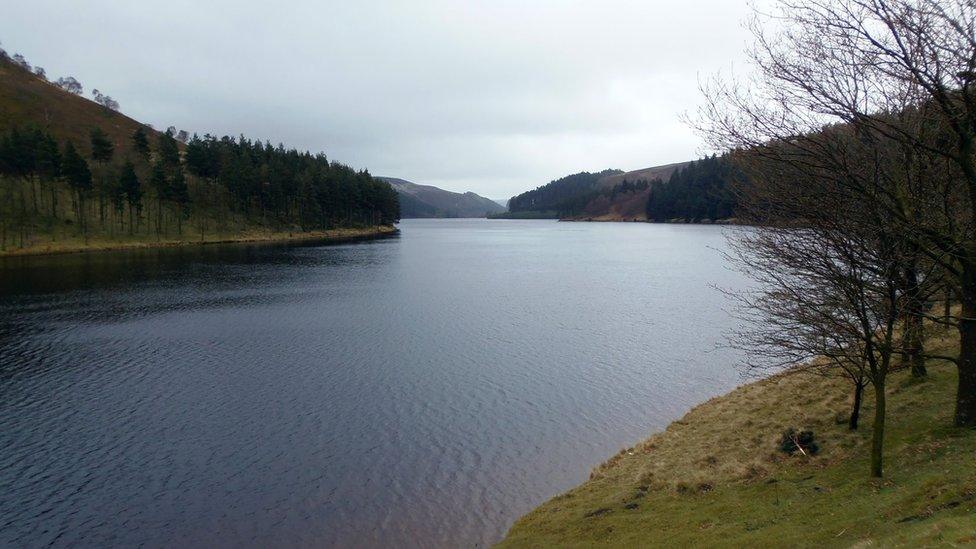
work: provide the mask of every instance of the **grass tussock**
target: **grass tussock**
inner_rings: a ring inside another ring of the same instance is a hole
[[[932,361],[928,380],[912,381],[906,371],[894,374],[889,387],[885,479],[869,479],[870,425],[874,403],[866,390],[860,431],[849,432],[846,422],[852,395],[844,381],[788,372],[744,386],[700,405],[664,430],[632,448],[625,449],[594,470],[586,484],[553,499],[518,521],[500,547],[522,547],[611,545],[620,546],[976,546],[976,431],[951,427],[956,377],[954,366]],[[814,431],[821,451],[815,456],[787,456],[776,449],[787,428]],[[929,346],[952,353],[953,338],[930,339]]]

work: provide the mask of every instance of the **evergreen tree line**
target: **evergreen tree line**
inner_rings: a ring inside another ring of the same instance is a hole
[[[129,235],[184,235],[184,221],[192,221],[204,240],[208,231],[241,231],[256,225],[278,230],[318,230],[349,226],[391,224],[400,218],[397,194],[388,184],[338,163],[330,163],[326,157],[245,139],[204,137],[191,140],[184,153],[171,132],[156,134],[154,139],[141,127],[132,134],[130,152],[122,157],[108,136],[98,128],[92,128],[86,156],[71,140],[61,143],[51,134],[38,128],[14,129],[0,136],[0,180],[3,190],[3,217],[0,232],[0,245],[25,247],[42,235],[56,238],[55,226],[71,225],[86,241],[93,232],[110,237]]]
[[[619,195],[623,195],[631,193],[641,192],[645,190],[649,187],[650,183],[645,180],[630,181],[626,179],[610,188],[601,188],[598,186],[594,189],[564,200],[559,204],[558,217],[571,217],[583,215],[587,207],[596,200],[604,197],[611,202],[615,201]]]
[[[711,221],[732,218],[736,207],[736,199],[730,185],[734,177],[741,177],[741,174],[726,157],[717,157],[713,155],[691,163],[673,172],[666,183],[659,179],[652,182],[646,209],[648,221],[666,221],[674,219],[680,219],[692,222],[707,220]]]
[[[594,195],[600,180],[606,176],[624,173],[619,170],[605,170],[597,173],[582,172],[554,180],[547,184],[521,194],[512,198],[509,203],[509,211],[514,213],[523,212],[552,212],[554,216],[563,216],[574,215],[580,212]]]
[[[307,230],[328,228],[338,226],[391,224],[399,219],[400,213],[397,193],[388,183],[375,179],[366,171],[358,171],[337,162],[329,162],[324,154],[312,154],[243,138],[217,137],[207,135],[202,138],[194,136],[186,146],[185,165],[192,175],[220,186],[230,195],[232,208],[248,216],[259,215],[281,224],[296,224]]]

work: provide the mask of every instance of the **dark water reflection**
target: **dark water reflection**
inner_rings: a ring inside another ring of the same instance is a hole
[[[723,267],[719,251],[724,245],[720,228],[525,221],[445,220],[403,222],[400,237],[336,246],[225,246],[6,260],[0,270],[0,546],[364,546],[476,546],[496,541],[515,517],[586,478],[590,467],[680,415],[689,407],[738,383],[730,352],[712,350],[731,321],[722,310],[723,296],[708,285],[735,286],[743,282]]]

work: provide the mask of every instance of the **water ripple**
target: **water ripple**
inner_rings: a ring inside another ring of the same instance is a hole
[[[184,546],[188,547],[345,546],[485,546],[498,539],[515,518],[543,500],[583,480],[592,466],[673,419],[691,406],[738,383],[730,351],[709,352],[732,321],[722,312],[723,296],[708,285],[734,286],[743,282],[720,267],[723,242],[719,228],[474,220],[404,221],[400,238],[340,246],[220,247],[0,261],[0,546]]]

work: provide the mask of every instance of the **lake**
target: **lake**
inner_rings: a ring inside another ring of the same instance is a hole
[[[740,288],[747,282],[725,265],[723,228],[708,226],[501,220],[404,220],[396,237],[338,245],[225,245],[0,260],[0,546],[174,546],[199,547],[337,546],[482,547],[499,540],[514,520],[543,501],[584,481],[593,467],[684,414],[691,407],[741,383],[734,351],[719,347],[735,321],[724,311],[728,299],[714,287]]]

